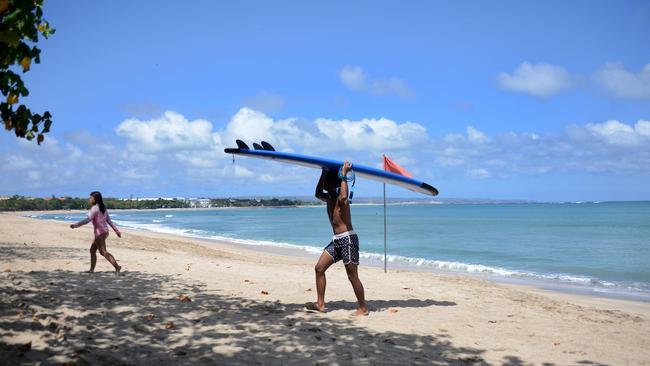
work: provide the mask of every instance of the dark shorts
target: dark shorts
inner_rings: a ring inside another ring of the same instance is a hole
[[[349,231],[343,233],[334,235],[333,239],[324,249],[333,259],[335,263],[341,260],[347,265],[348,263],[359,264],[359,241],[358,237],[354,231]]]

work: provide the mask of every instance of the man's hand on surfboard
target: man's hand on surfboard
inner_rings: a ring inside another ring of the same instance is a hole
[[[342,170],[342,174],[345,176],[352,168],[352,164],[350,162],[346,160],[344,163]]]

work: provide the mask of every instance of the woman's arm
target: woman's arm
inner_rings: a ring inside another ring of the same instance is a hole
[[[70,225],[71,228],[77,228],[82,226],[88,224],[91,220],[90,216],[85,219],[78,222]]]
[[[107,222],[115,232],[117,235],[117,236],[121,238],[121,233],[120,231],[112,221],[107,211],[106,213],[106,220]]]
[[[70,225],[71,228],[77,228],[87,224],[92,221],[92,220],[96,214],[95,206],[93,206],[88,214],[87,218],[80,221],[76,223]]]

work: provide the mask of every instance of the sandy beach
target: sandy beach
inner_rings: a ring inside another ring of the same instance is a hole
[[[545,291],[532,288],[494,283],[467,276],[388,270],[361,266],[360,272],[371,312],[367,317],[354,318],[355,298],[341,263],[328,270],[328,314],[307,313],[303,303],[315,300],[313,259],[257,252],[226,243],[218,243],[125,229],[122,239],[111,233],[107,242],[108,249],[124,268],[124,276],[115,276],[109,263],[99,256],[96,274],[83,273],[88,269],[92,227],[71,230],[66,223],[27,218],[14,214],[0,214],[0,292],[0,364],[74,364],[78,365],[127,364],[224,364],[369,365],[377,364],[492,365],[650,365],[650,304]]]

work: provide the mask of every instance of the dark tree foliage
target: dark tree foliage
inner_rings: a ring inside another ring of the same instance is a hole
[[[88,199],[67,197],[57,198],[53,197],[45,199],[41,198],[31,198],[16,195],[5,199],[0,199],[0,211],[34,211],[57,210],[76,210],[88,208]],[[114,198],[104,198],[104,202],[107,208],[112,209],[149,209],[172,208],[190,208],[190,202],[181,199],[167,200],[160,199],[152,200],[122,200]],[[272,198],[274,199],[212,199],[211,203],[213,207],[274,207],[308,205],[318,204],[317,203],[297,200],[283,199]]]
[[[49,132],[52,121],[52,115],[47,111],[41,114],[32,112],[26,105],[21,103],[21,98],[29,96],[29,91],[16,71],[29,72],[32,63],[40,63],[40,56],[41,50],[35,46],[39,38],[39,34],[47,38],[55,32],[43,17],[42,5],[44,0],[0,0],[0,90],[4,98],[0,104],[0,116],[7,130],[13,130],[16,136],[30,140],[35,138],[39,145],[44,139],[44,134]]]

